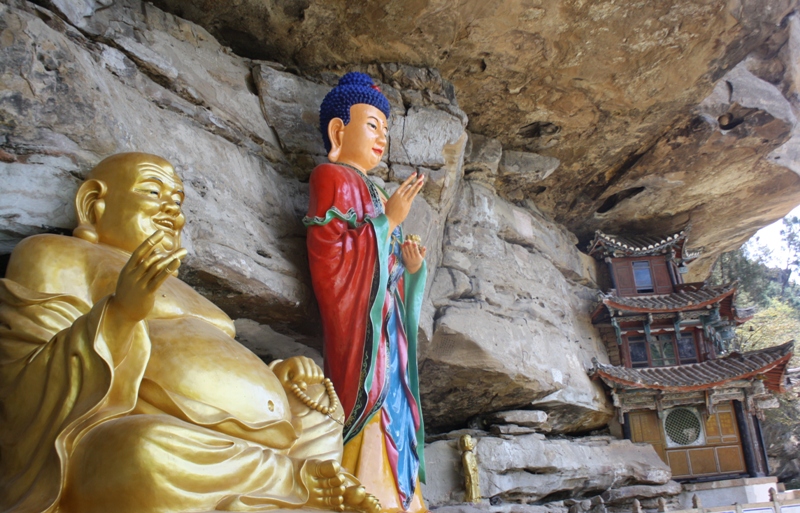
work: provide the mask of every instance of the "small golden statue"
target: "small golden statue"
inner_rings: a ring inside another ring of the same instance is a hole
[[[419,235],[413,234],[406,234],[405,237],[405,241],[407,242],[411,242],[415,243],[419,245],[421,244],[421,238]]]
[[[462,452],[462,462],[465,481],[465,502],[474,503],[481,503],[481,498],[479,482],[478,464],[474,453],[475,441],[468,433],[460,437],[459,442],[459,446]]]
[[[93,169],[77,193],[76,207],[80,223],[73,236],[39,235],[23,240],[12,253],[5,279],[0,284],[0,512],[117,513],[207,511],[252,511],[276,508],[354,509],[376,513],[381,505],[341,468],[343,412],[332,386],[314,362],[302,356],[267,364],[234,340],[234,322],[219,309],[175,276],[186,251],[181,246],[183,184],[170,163],[154,155],[130,153],[108,157]]]

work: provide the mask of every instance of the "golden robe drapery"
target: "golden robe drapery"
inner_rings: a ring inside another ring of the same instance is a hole
[[[212,510],[247,511],[304,505],[309,496],[300,476],[307,459],[342,459],[341,425],[287,396],[274,374],[263,362],[233,339],[230,319],[177,278],[168,278],[152,317],[137,324],[129,341],[115,340],[104,324],[110,279],[103,276],[119,272],[125,257],[100,259],[74,280],[73,294],[85,284],[89,289],[75,295],[34,291],[10,279],[0,280],[0,511],[119,512],[168,512]],[[57,244],[83,254],[89,263],[104,248],[73,238],[46,236],[58,238]],[[128,343],[128,349],[120,361],[114,361],[110,347]],[[324,386],[309,387],[309,394],[326,405]],[[211,312],[216,318],[210,320],[190,313],[190,308]],[[102,298],[92,305],[78,296]],[[27,250],[38,245],[27,241]]]

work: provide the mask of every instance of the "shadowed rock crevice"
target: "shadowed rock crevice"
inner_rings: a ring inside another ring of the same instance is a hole
[[[597,210],[595,214],[604,214],[615,208],[618,204],[627,199],[635,196],[644,191],[646,187],[636,187],[624,190],[609,196]]]

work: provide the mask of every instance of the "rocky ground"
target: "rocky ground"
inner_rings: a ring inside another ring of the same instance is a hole
[[[606,427],[614,410],[602,389],[585,375],[592,359],[609,360],[588,315],[604,277],[596,262],[579,250],[594,229],[643,228],[660,233],[694,223],[691,245],[706,247],[706,257],[692,268],[701,279],[717,252],[737,246],[756,230],[800,203],[797,155],[795,74],[800,27],[789,2],[686,3],[623,9],[609,2],[495,3],[462,2],[457,9],[434,3],[425,6],[253,1],[221,3],[60,0],[36,3],[7,0],[0,5],[0,255],[8,255],[20,238],[40,232],[69,233],[75,223],[71,200],[83,175],[105,156],[122,151],[145,151],[163,156],[174,163],[186,184],[185,279],[235,319],[240,341],[267,360],[302,353],[319,359],[319,322],[306,264],[304,227],[308,173],[326,157],[316,128],[319,102],[342,72],[359,68],[375,76],[392,104],[390,150],[373,178],[390,190],[416,169],[431,177],[404,227],[429,246],[429,279],[420,336],[421,393],[431,440],[431,464],[441,469],[425,491],[432,506],[458,502],[463,494],[451,429],[475,427],[485,495],[497,504],[548,502],[558,510],[591,511],[600,496],[608,504],[671,494],[675,485],[652,449],[601,436],[581,436]]]

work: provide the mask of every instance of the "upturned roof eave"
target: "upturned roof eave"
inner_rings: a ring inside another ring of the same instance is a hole
[[[610,296],[602,299],[602,303],[610,310],[638,313],[674,313],[697,310],[705,309],[710,305],[720,302],[729,296],[735,293],[737,288],[735,284],[733,284],[723,292],[713,297],[701,302],[675,307],[659,308],[639,306],[631,306],[614,300],[619,296]],[[668,297],[676,293],[663,296]],[[635,295],[630,298],[635,298]]]
[[[587,254],[596,258],[604,258],[602,248],[607,252],[614,251],[623,253],[626,257],[649,256],[660,254],[665,250],[674,247],[678,247],[681,252],[688,252],[685,248],[685,246],[690,228],[688,225],[685,229],[675,234],[663,237],[655,237],[656,240],[660,239],[660,241],[641,247],[635,245],[625,237],[614,235],[606,234],[599,230],[595,231],[595,236],[588,249]],[[697,256],[690,257],[687,261],[697,258]]]
[[[731,358],[746,358],[755,354],[771,351],[782,355],[767,364],[748,372],[726,376],[724,378],[710,381],[700,381],[692,385],[666,385],[656,382],[650,382],[628,379],[614,374],[613,370],[621,367],[599,364],[588,372],[592,379],[601,378],[609,387],[613,388],[617,385],[632,389],[646,389],[670,392],[686,392],[706,390],[722,386],[733,381],[753,379],[763,374],[766,388],[775,392],[781,392],[785,390],[784,376],[788,363],[792,357],[793,341],[762,350],[754,351],[740,355],[731,355],[715,360],[711,360],[697,364],[652,368],[665,372],[680,368],[684,373],[695,366],[708,367],[722,363]],[[651,368],[636,369],[625,368],[626,373],[637,373]]]

